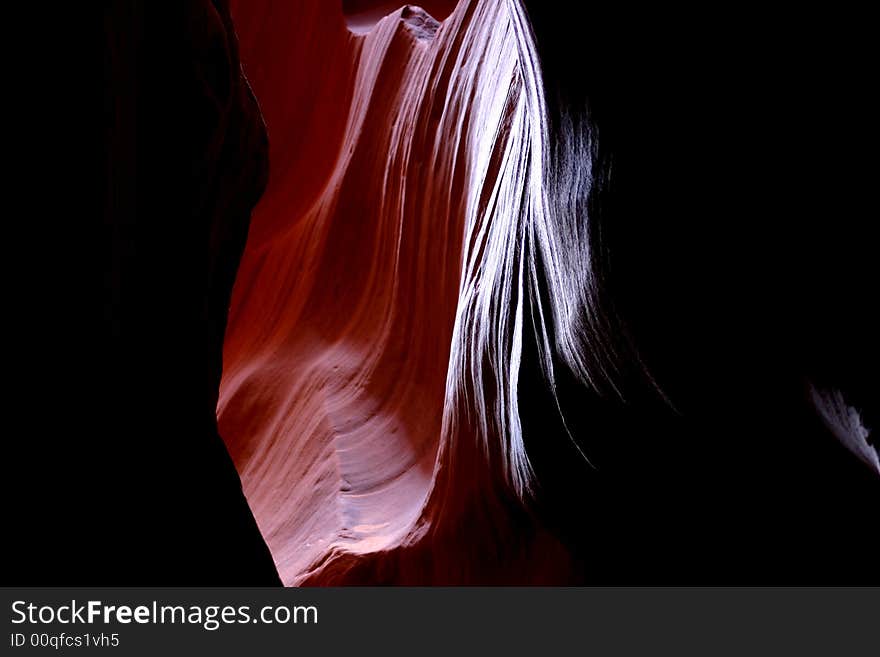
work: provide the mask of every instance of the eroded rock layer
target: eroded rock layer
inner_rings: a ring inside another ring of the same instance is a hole
[[[734,120],[741,110],[725,96],[735,78],[728,66],[729,43],[714,46],[677,34],[678,17],[658,11],[655,18],[594,10],[583,23],[519,0],[473,0],[396,8],[392,2],[241,2],[233,7],[244,66],[266,117],[271,147],[270,184],[253,218],[230,309],[218,423],[285,584],[567,583],[593,578],[699,572],[705,555],[740,555],[724,572],[750,572],[761,562],[794,574],[808,567],[808,556],[780,567],[779,560],[823,522],[863,541],[866,531],[852,494],[839,487],[827,494],[814,490],[810,468],[833,461],[836,481],[852,481],[860,501],[877,486],[826,433],[807,396],[792,346],[776,347],[792,321],[763,307],[771,267],[743,277],[740,254],[754,246],[724,230],[750,200],[736,183],[753,130]],[[712,54],[717,86],[692,65],[697,51]],[[718,235],[716,251],[690,249],[685,235]],[[790,527],[760,549],[748,536],[776,532],[783,508]],[[794,506],[779,492],[781,480],[802,496]],[[877,453],[860,438],[856,450],[873,465]],[[699,288],[701,274],[713,281],[715,298]],[[750,318],[762,315],[769,330],[757,330]],[[706,229],[706,208],[721,202]],[[741,473],[748,471],[752,487],[742,492]]]
[[[287,16],[272,15],[272,23],[309,21],[313,37],[286,42],[259,32],[267,26],[240,16],[238,30],[247,53],[262,64],[249,73],[267,115],[275,154],[269,188],[253,221],[248,246],[238,277],[227,337],[219,414],[221,431],[240,470],[249,499],[286,583],[345,581],[345,572],[371,555],[415,551],[420,563],[403,565],[384,558],[372,580],[425,582],[496,578],[494,546],[471,545],[473,550],[489,549],[483,560],[463,559],[454,551],[447,556],[423,534],[466,529],[466,523],[497,522],[504,472],[500,464],[493,473],[475,418],[466,418],[467,402],[457,397],[472,365],[453,345],[470,341],[466,315],[457,315],[462,290],[480,286],[482,254],[494,207],[508,207],[518,176],[500,177],[499,171],[521,166],[520,154],[508,148],[510,128],[523,130],[525,102],[514,21],[505,2],[461,3],[442,25],[418,7],[407,7],[387,15],[363,36],[349,31],[337,7],[315,1]],[[277,66],[289,72],[289,87],[261,89],[275,74],[262,66]],[[295,157],[299,150],[322,153],[323,161]],[[454,563],[481,569],[469,576]],[[430,557],[417,546],[432,544]],[[505,559],[508,576],[516,560]],[[447,482],[453,470],[458,484]]]

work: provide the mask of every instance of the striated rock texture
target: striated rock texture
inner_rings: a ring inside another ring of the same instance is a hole
[[[10,196],[27,201],[25,211],[6,214],[11,297],[7,323],[21,332],[6,342],[8,410],[3,446],[9,548],[4,584],[235,584],[878,584],[878,494],[875,275],[873,160],[872,22],[850,11],[776,15],[765,5],[690,9],[581,2],[579,11],[541,0],[436,0],[420,8],[383,1],[190,0],[171,3],[116,0],[92,6],[70,2],[15,25],[36,28],[18,59],[38,66],[25,85],[10,83],[11,103],[29,115],[10,132],[26,141]],[[102,45],[102,66],[85,54],[92,37]]]
[[[262,90],[274,150],[271,181],[252,226],[231,309],[218,414],[222,431],[285,583],[372,582],[433,583],[518,580],[530,561],[542,578],[564,578],[565,560],[542,533],[539,554],[529,541],[504,546],[482,539],[495,528],[499,536],[514,535],[508,518],[516,493],[524,493],[528,476],[515,407],[515,371],[523,301],[505,309],[509,297],[495,298],[495,283],[522,284],[519,215],[525,212],[532,160],[521,157],[530,131],[529,98],[520,62],[524,25],[504,2],[461,3],[441,26],[421,9],[409,6],[384,17],[366,34],[351,33],[337,7],[316,1],[270,17],[273,23],[309,23],[311,37],[280,43],[262,33],[266,26],[239,15],[239,31],[257,62],[249,71],[259,94]],[[284,89],[265,87],[284,74]],[[372,555],[395,552],[394,557],[373,562]],[[501,257],[499,271],[485,254]],[[483,313],[498,316],[484,327]],[[321,153],[318,161],[297,154]],[[348,575],[353,567],[370,573]]]
[[[686,31],[687,19],[664,9],[640,12],[591,6],[578,21],[537,2],[474,0],[395,8],[393,3],[303,1],[299,3],[238,2],[233,7],[244,65],[268,124],[272,165],[268,187],[253,218],[230,309],[218,412],[220,430],[240,473],[250,505],[285,584],[428,584],[718,581],[797,580],[817,572],[833,580],[865,574],[846,554],[876,544],[876,452],[860,416],[835,393],[810,395],[809,382],[837,336],[871,341],[833,313],[818,329],[810,303],[813,228],[804,222],[795,228],[807,246],[789,251],[787,215],[759,197],[786,193],[801,170],[771,171],[776,146],[790,137],[784,128],[765,134],[779,109],[772,91],[763,115],[749,115],[749,98],[767,82],[758,68],[743,67],[736,38]],[[862,413],[874,412],[863,365],[847,353],[836,359],[829,389],[846,388]],[[839,288],[858,298],[863,273],[853,270],[839,276]]]

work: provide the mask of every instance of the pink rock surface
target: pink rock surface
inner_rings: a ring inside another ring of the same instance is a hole
[[[530,163],[523,155],[530,103],[519,53],[528,39],[516,15],[516,2],[463,0],[440,24],[418,7],[399,8],[367,27],[369,9],[313,0],[299,3],[242,2],[233,7],[245,71],[259,99],[269,131],[271,171],[268,189],[255,214],[234,291],[224,351],[224,372],[218,410],[220,429],[239,470],[247,497],[286,584],[519,582],[563,579],[567,563],[553,541],[534,528],[516,500],[524,482],[513,480],[522,467],[506,462],[523,451],[504,442],[507,431],[481,410],[506,393],[479,360],[486,351],[471,324],[496,273],[487,269],[516,256],[489,252],[511,246],[492,232],[506,223],[511,197],[524,177],[511,170]],[[475,375],[489,377],[477,396],[472,382]]]

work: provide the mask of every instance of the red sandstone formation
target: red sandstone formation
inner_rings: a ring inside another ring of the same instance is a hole
[[[573,26],[541,4],[510,0],[434,2],[424,9],[384,2],[304,0],[298,3],[238,2],[233,8],[244,67],[266,119],[270,146],[270,181],[252,221],[231,304],[218,409],[219,427],[239,471],[251,507],[285,584],[573,583],[592,577],[665,579],[671,573],[700,573],[707,558],[725,573],[806,572],[813,560],[802,548],[818,525],[867,542],[858,504],[877,483],[819,424],[823,422],[875,471],[876,454],[856,413],[835,397],[805,397],[803,377],[814,365],[777,337],[802,329],[801,316],[770,315],[762,304],[778,263],[747,257],[754,280],[743,276],[743,253],[756,253],[747,231],[730,234],[759,204],[737,185],[759,144],[729,94],[740,73],[724,68],[736,44],[669,39],[683,24],[664,10],[631,16],[610,6],[594,7],[589,20]],[[824,492],[814,486],[817,463],[845,484]],[[711,54],[712,77],[700,69],[697,52]],[[780,349],[805,367],[791,367],[776,355]],[[606,271],[605,254],[613,251],[615,269]],[[792,506],[779,483],[799,496]]]
[[[469,387],[468,341],[482,338],[471,331],[467,298],[485,293],[482,281],[495,275],[482,251],[504,244],[488,235],[505,220],[496,209],[508,203],[523,178],[522,140],[509,139],[512,131],[525,131],[528,120],[519,49],[528,35],[507,1],[463,1],[446,17],[452,3],[434,3],[442,25],[420,8],[406,6],[378,19],[364,3],[346,3],[345,14],[333,3],[314,0],[269,8],[253,1],[233,7],[245,69],[261,104],[270,133],[271,182],[253,218],[230,309],[219,409],[220,428],[241,475],[247,497],[286,584],[367,582],[424,583],[529,580],[535,571],[546,581],[563,576],[566,567],[545,538],[506,542],[506,509],[527,482],[514,480],[528,465],[505,463],[508,453],[524,459],[518,444],[503,452],[483,442],[497,434]],[[546,542],[541,551],[542,565],[528,545],[535,540]],[[288,38],[286,24],[301,38]]]
[[[25,60],[43,62],[13,96],[28,115],[19,172],[32,186],[14,191],[32,210],[9,223],[13,299],[26,302],[9,312],[12,394],[6,456],[9,545],[7,584],[274,585],[345,583],[869,583],[876,580],[878,478],[876,352],[876,247],[865,212],[875,201],[864,150],[873,124],[868,43],[850,12],[774,13],[766,7],[699,13],[660,4],[582,3],[578,18],[542,0],[431,1],[424,11],[381,1],[238,2],[106,2],[97,16],[71,3],[69,17],[99,23],[104,84],[87,84],[95,64],[83,46],[91,33],[60,16],[41,21]],[[95,171],[85,163],[97,144],[100,213],[94,212]]]

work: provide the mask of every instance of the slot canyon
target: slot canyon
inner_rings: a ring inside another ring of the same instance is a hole
[[[821,16],[756,16],[745,7],[721,18],[673,8],[586,3],[579,7],[533,0],[436,0],[417,5],[359,0],[193,0],[176,3],[114,2],[103,6],[102,219],[90,233],[71,222],[55,235],[33,321],[39,346],[20,383],[41,400],[27,413],[44,438],[21,440],[20,490],[56,490],[54,502],[23,501],[10,521],[21,541],[8,579],[57,583],[293,586],[853,583],[878,579],[867,555],[878,552],[880,474],[876,438],[876,283],[866,214],[868,176],[851,156],[868,118],[845,113],[834,98],[858,101],[859,63],[842,72],[821,62],[860,61],[857,50],[808,56],[806,44]]]

